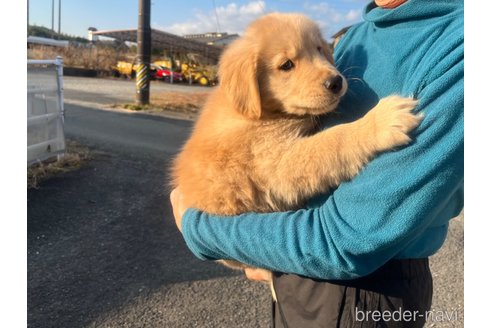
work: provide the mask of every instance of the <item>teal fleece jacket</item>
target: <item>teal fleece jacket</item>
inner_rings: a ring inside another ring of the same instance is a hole
[[[347,121],[360,117],[384,97],[393,94],[415,97],[420,101],[416,111],[424,114],[424,119],[412,137],[414,141],[408,146],[382,154],[372,161],[352,180],[341,184],[335,191],[324,194],[311,201],[308,208],[290,212],[261,214],[248,213],[232,217],[213,216],[193,209],[186,210],[182,223],[183,235],[188,246],[197,257],[204,260],[233,259],[249,265],[276,271],[324,279],[351,279],[369,274],[391,259],[422,258],[434,254],[442,245],[446,237],[449,220],[459,214],[463,207],[464,151],[464,62],[463,1],[442,1],[411,0],[394,9],[382,9],[371,3],[365,9],[363,22],[350,28],[335,50],[335,58],[338,69],[348,78],[349,90],[338,109]]]

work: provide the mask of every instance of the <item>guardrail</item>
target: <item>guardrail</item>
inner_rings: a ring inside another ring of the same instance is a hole
[[[63,156],[65,150],[64,121],[63,90],[63,62],[61,57],[58,57],[54,60],[27,60],[27,162],[28,166],[34,163],[46,160],[56,156],[58,157]]]

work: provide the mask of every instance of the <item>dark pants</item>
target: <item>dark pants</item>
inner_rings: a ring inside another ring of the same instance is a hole
[[[314,328],[320,327],[333,328],[372,327],[410,327],[415,328],[424,326],[426,313],[430,308],[432,300],[433,285],[428,259],[391,260],[376,271],[368,276],[353,280],[339,281],[323,281],[287,274],[275,274],[273,281],[278,301],[272,305],[273,315],[273,324],[275,328]]]

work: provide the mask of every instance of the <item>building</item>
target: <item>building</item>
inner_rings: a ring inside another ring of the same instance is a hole
[[[219,33],[209,32],[211,33],[183,35],[183,37],[187,39],[192,39],[196,41],[204,43],[208,45],[212,45],[224,47],[236,39],[239,38],[239,34],[229,34],[225,32]]]
[[[93,27],[89,27],[88,30],[88,39],[91,43],[92,42],[98,41],[98,36],[93,34],[95,32],[97,32],[97,29]]]

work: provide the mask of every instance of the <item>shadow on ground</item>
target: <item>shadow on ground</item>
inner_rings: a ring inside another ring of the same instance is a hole
[[[28,195],[28,327],[85,327],[106,312],[110,312],[143,295],[152,293],[163,286],[177,283],[231,276],[240,274],[215,264],[197,260],[187,249],[172,219],[165,179],[166,169],[158,159],[137,160],[99,153],[86,167],[49,180],[43,183],[39,189],[30,189]]]

